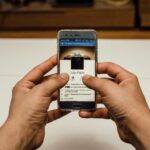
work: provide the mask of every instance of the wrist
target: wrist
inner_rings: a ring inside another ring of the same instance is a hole
[[[17,120],[16,122],[11,120],[7,120],[4,124],[0,129],[0,142],[1,140],[0,150],[23,150],[27,148],[28,148],[29,144],[32,139],[34,134],[31,133],[30,129],[26,130],[22,125],[21,127],[18,123],[17,125]]]
[[[132,141],[133,146],[138,150],[150,150],[149,144],[150,134],[150,129],[149,131],[150,123],[150,110],[148,109],[142,109],[144,110],[139,112],[139,111],[134,113],[134,115],[131,115],[135,118],[129,117],[129,119],[127,124],[127,128],[128,128],[130,133],[131,133],[130,141]]]

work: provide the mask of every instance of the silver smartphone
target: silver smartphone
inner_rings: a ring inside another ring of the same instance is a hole
[[[68,73],[69,75],[69,80],[67,84],[62,88],[59,91],[59,95],[58,104],[60,109],[63,110],[69,110],[67,111],[74,110],[93,110],[96,108],[96,104],[95,100],[96,94],[94,90],[88,88],[82,81],[82,77],[86,74],[94,76],[96,76],[96,72],[97,52],[97,40],[96,31],[94,30],[60,30],[58,33],[58,73]]]

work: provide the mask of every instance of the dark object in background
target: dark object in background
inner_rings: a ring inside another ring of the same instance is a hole
[[[45,0],[5,0],[5,1],[17,6],[22,5],[27,5],[31,2],[39,2],[43,3],[47,1]]]
[[[150,0],[140,0],[139,3],[139,12],[140,26],[143,28],[149,28],[150,30]]]
[[[52,0],[51,2],[53,6],[59,6],[57,7],[62,6],[92,6],[94,4],[94,0]]]
[[[94,0],[94,5],[89,7],[81,7],[81,5],[78,7],[68,7],[64,7],[60,9],[57,7],[52,7],[51,0],[47,0],[47,2],[46,3],[38,2],[32,2],[32,0],[31,0],[31,4],[29,1],[29,5],[25,6],[20,4],[19,6],[15,4],[16,9],[15,10],[14,5],[9,5],[5,2],[2,2],[2,5],[0,11],[0,30],[4,30],[2,29],[8,30],[12,29],[17,30],[26,30],[24,29],[35,30],[60,29],[64,28],[68,29],[69,28],[82,28],[107,29],[130,29],[135,27],[135,9],[134,5],[132,1],[128,4],[127,5],[120,8],[115,7],[108,5],[107,5],[100,0]],[[11,0],[8,1],[11,3]]]
[[[82,69],[83,71],[84,67],[84,58],[82,57],[71,57],[71,69]]]
[[[12,4],[13,5],[17,5],[15,6],[21,5],[28,4],[28,0],[4,0],[7,2]]]

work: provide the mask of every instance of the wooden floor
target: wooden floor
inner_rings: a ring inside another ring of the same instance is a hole
[[[98,38],[102,38],[107,39],[107,38],[114,39],[150,39],[150,30],[97,30],[97,32]],[[27,30],[23,31],[0,31],[0,38],[56,38],[58,30],[47,30],[41,31],[43,30],[34,31],[30,31]]]

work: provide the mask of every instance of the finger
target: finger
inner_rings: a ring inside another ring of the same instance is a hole
[[[53,93],[51,97],[51,100],[54,101],[58,99],[58,91],[57,91]]]
[[[113,78],[109,78],[103,77],[103,79],[105,79],[109,80],[113,82],[115,82],[115,79]]]
[[[93,111],[89,112],[91,111],[81,111],[79,112],[79,116],[83,118],[97,118],[110,119],[109,113],[107,109],[105,108],[100,108],[96,110],[92,112]]]
[[[107,62],[103,63],[98,63],[97,66],[97,72],[101,74],[102,73],[104,74],[105,73],[112,77],[113,78],[115,78],[120,84],[120,82],[125,80],[133,76],[133,74],[128,71],[120,66],[116,64],[110,62]]]
[[[118,90],[118,85],[110,80],[101,78],[94,77],[89,75],[84,75],[82,79],[84,84],[88,87],[92,89],[93,89],[98,92],[103,96],[107,96],[111,94],[113,94],[113,92]]]
[[[34,92],[39,95],[45,97],[50,96],[56,91],[62,87],[68,82],[69,78],[68,74],[64,73],[59,75],[58,75],[55,77],[51,78],[43,83],[38,84],[38,85],[33,88],[33,92]]]
[[[39,81],[43,76],[45,74],[53,68],[57,63],[57,55],[55,55],[51,57],[47,60],[40,64],[34,68],[25,76],[24,77],[22,80],[30,81],[35,83]]]
[[[45,82],[51,78],[55,77],[59,74],[55,73],[47,76],[45,76],[43,77],[40,82],[42,83]]]
[[[102,98],[100,94],[96,94],[96,103],[101,103]]]
[[[48,116],[47,123],[49,123],[64,116],[68,114],[69,112],[62,111],[59,109],[54,109],[56,110],[52,110],[48,112]]]

